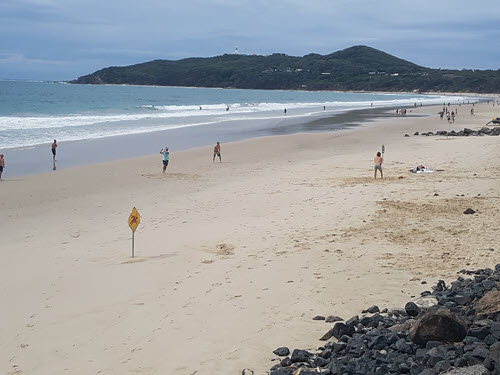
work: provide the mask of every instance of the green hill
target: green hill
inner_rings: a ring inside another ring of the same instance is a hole
[[[433,91],[495,93],[500,92],[500,70],[446,70],[425,68],[367,46],[355,46],[327,55],[310,54],[302,57],[297,57],[280,54],[266,56],[227,54],[221,56],[206,58],[188,58],[180,60],[159,60],[123,67],[108,67],[70,82],[78,84],[119,84],[234,88],[251,89],[291,89],[314,90],[354,90],[377,91]]]

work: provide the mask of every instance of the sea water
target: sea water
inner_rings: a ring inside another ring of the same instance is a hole
[[[58,142],[90,140],[98,138],[197,127],[206,131],[208,127],[223,123],[231,124],[231,132],[236,134],[244,123],[261,123],[263,127],[272,126],[286,115],[288,119],[294,118],[298,121],[306,121],[315,116],[324,116],[356,109],[419,105],[438,104],[445,102],[459,103],[468,98],[432,95],[328,92],[224,89],[138,86],[98,85],[79,85],[51,82],[0,81],[0,150],[20,148],[49,143],[56,138]],[[282,128],[282,134],[287,132],[286,123]],[[290,133],[298,128],[290,126]],[[197,134],[192,128],[189,134]]]

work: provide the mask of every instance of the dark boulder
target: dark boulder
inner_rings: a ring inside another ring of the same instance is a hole
[[[465,322],[455,314],[448,310],[444,309],[439,309],[425,312],[409,330],[409,336],[412,341],[417,344],[424,345],[429,341],[452,342],[459,342],[463,340],[467,334],[468,328]]]
[[[332,332],[332,334],[335,338],[339,339],[344,335],[348,336],[352,336],[355,332],[355,328],[351,325],[347,325],[339,322],[334,325]]]
[[[420,313],[421,309],[413,302],[408,302],[405,306],[405,310],[408,315],[414,317],[415,317]]]
[[[285,347],[279,347],[273,351],[273,353],[279,356],[287,356],[291,353],[290,352],[289,348]]]

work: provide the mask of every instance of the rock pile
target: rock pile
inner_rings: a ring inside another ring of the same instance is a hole
[[[334,342],[328,342],[315,353],[304,350],[296,349],[290,353],[287,347],[278,348],[274,353],[286,357],[280,359],[280,363],[271,368],[270,375],[357,374],[393,374],[432,375],[447,372],[451,374],[500,374],[500,263],[493,270],[488,268],[474,271],[461,270],[461,276],[448,287],[442,279],[429,291],[422,292],[420,298],[414,302],[407,303],[404,309],[384,309],[380,312],[378,307],[372,306],[369,310],[375,312],[360,316],[355,316],[342,323],[338,321],[328,333],[338,340]]]
[[[479,130],[473,130],[468,128],[464,128],[464,129],[457,132],[453,130],[448,132],[443,130],[435,133],[431,132],[424,132],[419,135],[426,136],[438,135],[443,136],[482,136],[486,135],[495,136],[500,136],[500,127],[491,128],[483,127]],[[414,135],[418,135],[417,131]]]

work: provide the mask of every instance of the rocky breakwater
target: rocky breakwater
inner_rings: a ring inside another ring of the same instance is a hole
[[[483,127],[478,130],[473,130],[468,128],[464,128],[464,129],[457,132],[453,130],[449,131],[442,130],[435,133],[431,132],[426,132],[420,133],[421,136],[430,136],[434,135],[443,136],[483,136],[487,135],[492,136],[500,136],[500,127],[491,128],[487,127]],[[419,135],[418,131],[413,134],[415,135]],[[409,134],[405,134],[406,137],[409,137]]]
[[[271,368],[269,375],[358,374],[395,374],[430,375],[443,373],[452,374],[500,374],[500,263],[493,269],[484,269],[473,271],[462,270],[457,280],[448,286],[441,280],[429,291],[422,292],[419,299],[407,303],[404,309],[385,309],[380,312],[378,306],[373,306],[363,312],[372,312],[359,316],[355,316],[343,322],[336,322],[332,329],[325,334],[322,339],[336,338],[336,341],[329,341],[315,352],[297,349],[291,352],[285,347],[278,348],[274,353],[279,356],[280,363]]]

